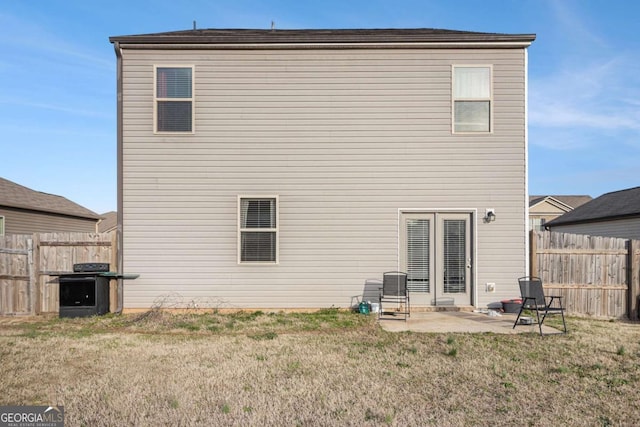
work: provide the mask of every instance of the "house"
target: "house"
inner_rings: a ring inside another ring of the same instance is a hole
[[[593,197],[586,195],[552,195],[538,196],[529,196],[529,229],[540,231],[545,229],[545,224],[550,221],[562,215],[591,200]]]
[[[117,229],[117,212],[113,211],[109,211],[101,215],[101,219],[97,225],[97,231],[100,233],[106,233],[111,232]]]
[[[0,178],[0,235],[7,234],[22,234],[64,232],[96,232],[96,225],[100,218],[99,215],[61,196],[38,192],[3,178]]]
[[[111,37],[117,59],[119,228],[122,234],[121,269],[141,275],[124,289],[124,309],[148,308],[162,296],[179,295],[183,302],[238,308],[296,309],[351,306],[355,297],[376,298],[383,271],[408,271],[412,307],[452,306],[481,307],[519,295],[516,279],[527,271],[527,50],[536,35],[483,33],[427,29],[309,30],[273,30],[203,29],[162,33]]]
[[[628,239],[640,239],[640,186],[628,189],[606,193],[546,224],[547,228],[553,231],[565,233],[613,237]]]

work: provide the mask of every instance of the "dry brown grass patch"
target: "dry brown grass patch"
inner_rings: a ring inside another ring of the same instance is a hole
[[[351,313],[330,310],[309,314],[259,313],[218,314],[180,314],[154,313],[84,319],[52,319],[24,324],[0,324],[0,404],[64,404],[68,425],[289,425],[632,425],[640,421],[636,407],[640,396],[640,324],[569,319],[570,334],[554,336],[522,335],[389,333],[378,328],[374,318]]]

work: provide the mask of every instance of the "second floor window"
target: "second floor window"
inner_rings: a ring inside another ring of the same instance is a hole
[[[492,70],[490,66],[472,66],[453,66],[453,133],[476,133],[481,132],[488,133],[492,131],[491,125],[492,101]]]
[[[193,133],[193,67],[167,67],[157,66],[155,69],[155,131],[161,133],[168,132]]]

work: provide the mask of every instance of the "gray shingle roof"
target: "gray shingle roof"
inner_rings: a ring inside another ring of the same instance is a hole
[[[633,188],[607,193],[592,200],[582,205],[554,220],[545,225],[551,226],[563,225],[576,223],[617,219],[640,216],[640,187]]]
[[[83,218],[100,219],[100,216],[94,212],[63,197],[46,193],[36,191],[0,177],[0,206],[24,209],[42,212],[54,213]]]
[[[438,29],[420,28],[418,29],[276,29],[272,30],[258,29],[202,29],[135,35],[114,36],[109,38],[110,42],[142,44],[146,43],[163,44],[196,44],[200,43],[224,45],[229,44],[258,44],[281,43],[293,44],[316,43],[348,43],[352,44],[371,43],[418,43],[423,42],[456,43],[504,42],[529,44],[536,38],[535,34],[507,34],[474,32]]]

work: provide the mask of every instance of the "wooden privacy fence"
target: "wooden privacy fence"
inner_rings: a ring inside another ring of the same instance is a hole
[[[30,315],[58,311],[59,306],[57,277],[51,275],[73,271],[73,264],[89,262],[106,262],[111,264],[110,271],[117,271],[117,264],[116,250],[117,246],[116,233],[50,233],[27,235],[16,235],[0,236],[0,315]],[[112,281],[110,299],[112,312],[116,309],[117,299],[115,281]]]
[[[633,320],[638,320],[638,298],[640,294],[640,241],[606,237],[569,234],[545,231],[541,232],[532,231],[530,237],[530,275],[541,277],[547,294],[562,295],[567,313],[607,318],[621,318],[626,316]]]
[[[638,319],[638,300],[640,296],[640,241],[604,237],[533,231],[530,236],[530,275],[541,277],[549,294],[563,295],[568,313],[598,317],[619,318],[626,316],[634,320]],[[117,271],[117,247],[116,233],[56,233],[0,236],[0,315],[30,315],[58,311],[58,280],[52,275],[72,271],[73,264],[87,262],[107,262],[111,264],[111,271]],[[116,283],[112,280],[110,297],[111,311],[115,311],[117,304]]]

